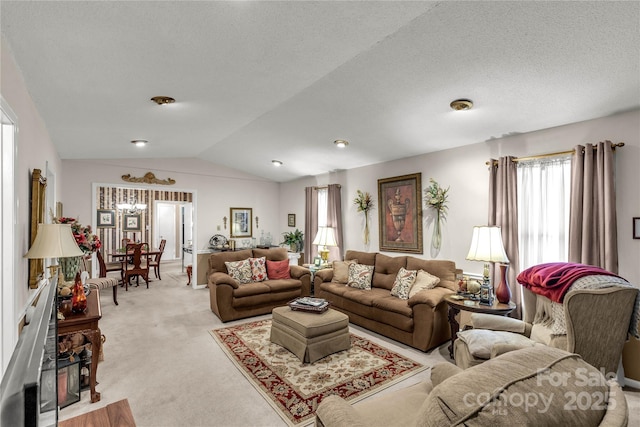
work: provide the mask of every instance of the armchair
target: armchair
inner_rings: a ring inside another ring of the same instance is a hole
[[[638,288],[613,286],[608,288],[572,290],[567,293],[562,304],[563,310],[562,315],[552,308],[552,301],[523,287],[524,321],[491,315],[474,313],[471,317],[473,329],[460,332],[454,344],[455,361],[458,366],[465,369],[509,351],[524,347],[545,345],[578,354],[588,363],[608,373],[617,372],[624,342],[626,341]],[[559,334],[558,325],[566,327],[566,334]]]

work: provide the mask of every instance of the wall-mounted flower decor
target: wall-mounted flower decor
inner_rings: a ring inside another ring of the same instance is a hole
[[[444,189],[432,178],[430,178],[430,185],[424,191],[424,196],[425,204],[436,211],[436,219],[434,225],[434,230],[432,238],[432,245],[435,250],[440,250],[442,241],[441,222],[446,220],[446,216],[448,208],[446,203],[447,202],[449,187]]]
[[[369,211],[374,208],[374,202],[370,193],[357,190],[357,196],[354,200],[354,203],[357,207],[358,212],[363,212],[365,217],[365,225],[363,237],[364,245],[369,244],[370,239],[369,238]]]

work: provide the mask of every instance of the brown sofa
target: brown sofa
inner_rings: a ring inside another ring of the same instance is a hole
[[[334,308],[348,315],[351,322],[378,333],[423,351],[436,347],[450,339],[450,328],[447,317],[448,309],[444,296],[455,292],[457,288],[455,283],[456,271],[455,262],[442,260],[425,260],[410,256],[402,256],[392,257],[378,253],[361,252],[349,250],[345,255],[345,261],[357,260],[359,264],[374,265],[371,290],[356,289],[341,283],[332,282],[334,269],[324,269],[316,272],[314,280],[315,296],[329,301]],[[440,283],[433,289],[422,291],[405,301],[390,294],[396,276],[401,267],[410,270],[422,270],[440,278]]]
[[[235,251],[212,253],[209,258],[209,268],[207,274],[211,309],[223,322],[270,313],[274,307],[281,306],[298,297],[310,295],[310,271],[302,266],[290,265],[290,279],[265,280],[265,281],[241,284],[229,275],[226,267],[225,262],[244,260],[250,258],[259,258],[264,256],[267,260],[274,261],[288,260],[286,248],[273,248],[271,249],[250,249]]]
[[[628,425],[629,410],[621,388],[614,380],[609,380],[597,369],[585,362],[577,355],[558,349],[542,346],[509,352],[477,366],[464,370],[450,363],[439,364],[432,368],[430,380],[352,405],[335,395],[324,398],[316,410],[316,427],[428,426],[528,426],[593,426],[622,427]]]

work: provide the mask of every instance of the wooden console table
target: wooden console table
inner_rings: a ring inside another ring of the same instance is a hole
[[[74,333],[82,333],[90,341],[92,354],[91,355],[90,384],[91,400],[92,404],[100,400],[100,393],[96,392],[96,375],[101,347],[101,332],[98,325],[99,320],[101,317],[101,310],[98,289],[92,289],[90,293],[87,297],[87,308],[85,313],[77,314],[70,314],[63,320],[58,320],[58,336]]]

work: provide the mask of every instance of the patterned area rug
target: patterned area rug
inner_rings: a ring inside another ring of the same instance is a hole
[[[230,359],[287,423],[291,426],[302,426],[313,422],[316,408],[325,396],[337,394],[352,404],[428,368],[421,364],[371,342],[364,338],[351,334],[351,349],[328,356],[312,364],[304,364],[294,355],[279,345],[270,342],[271,320],[263,320],[231,327],[209,331]]]

